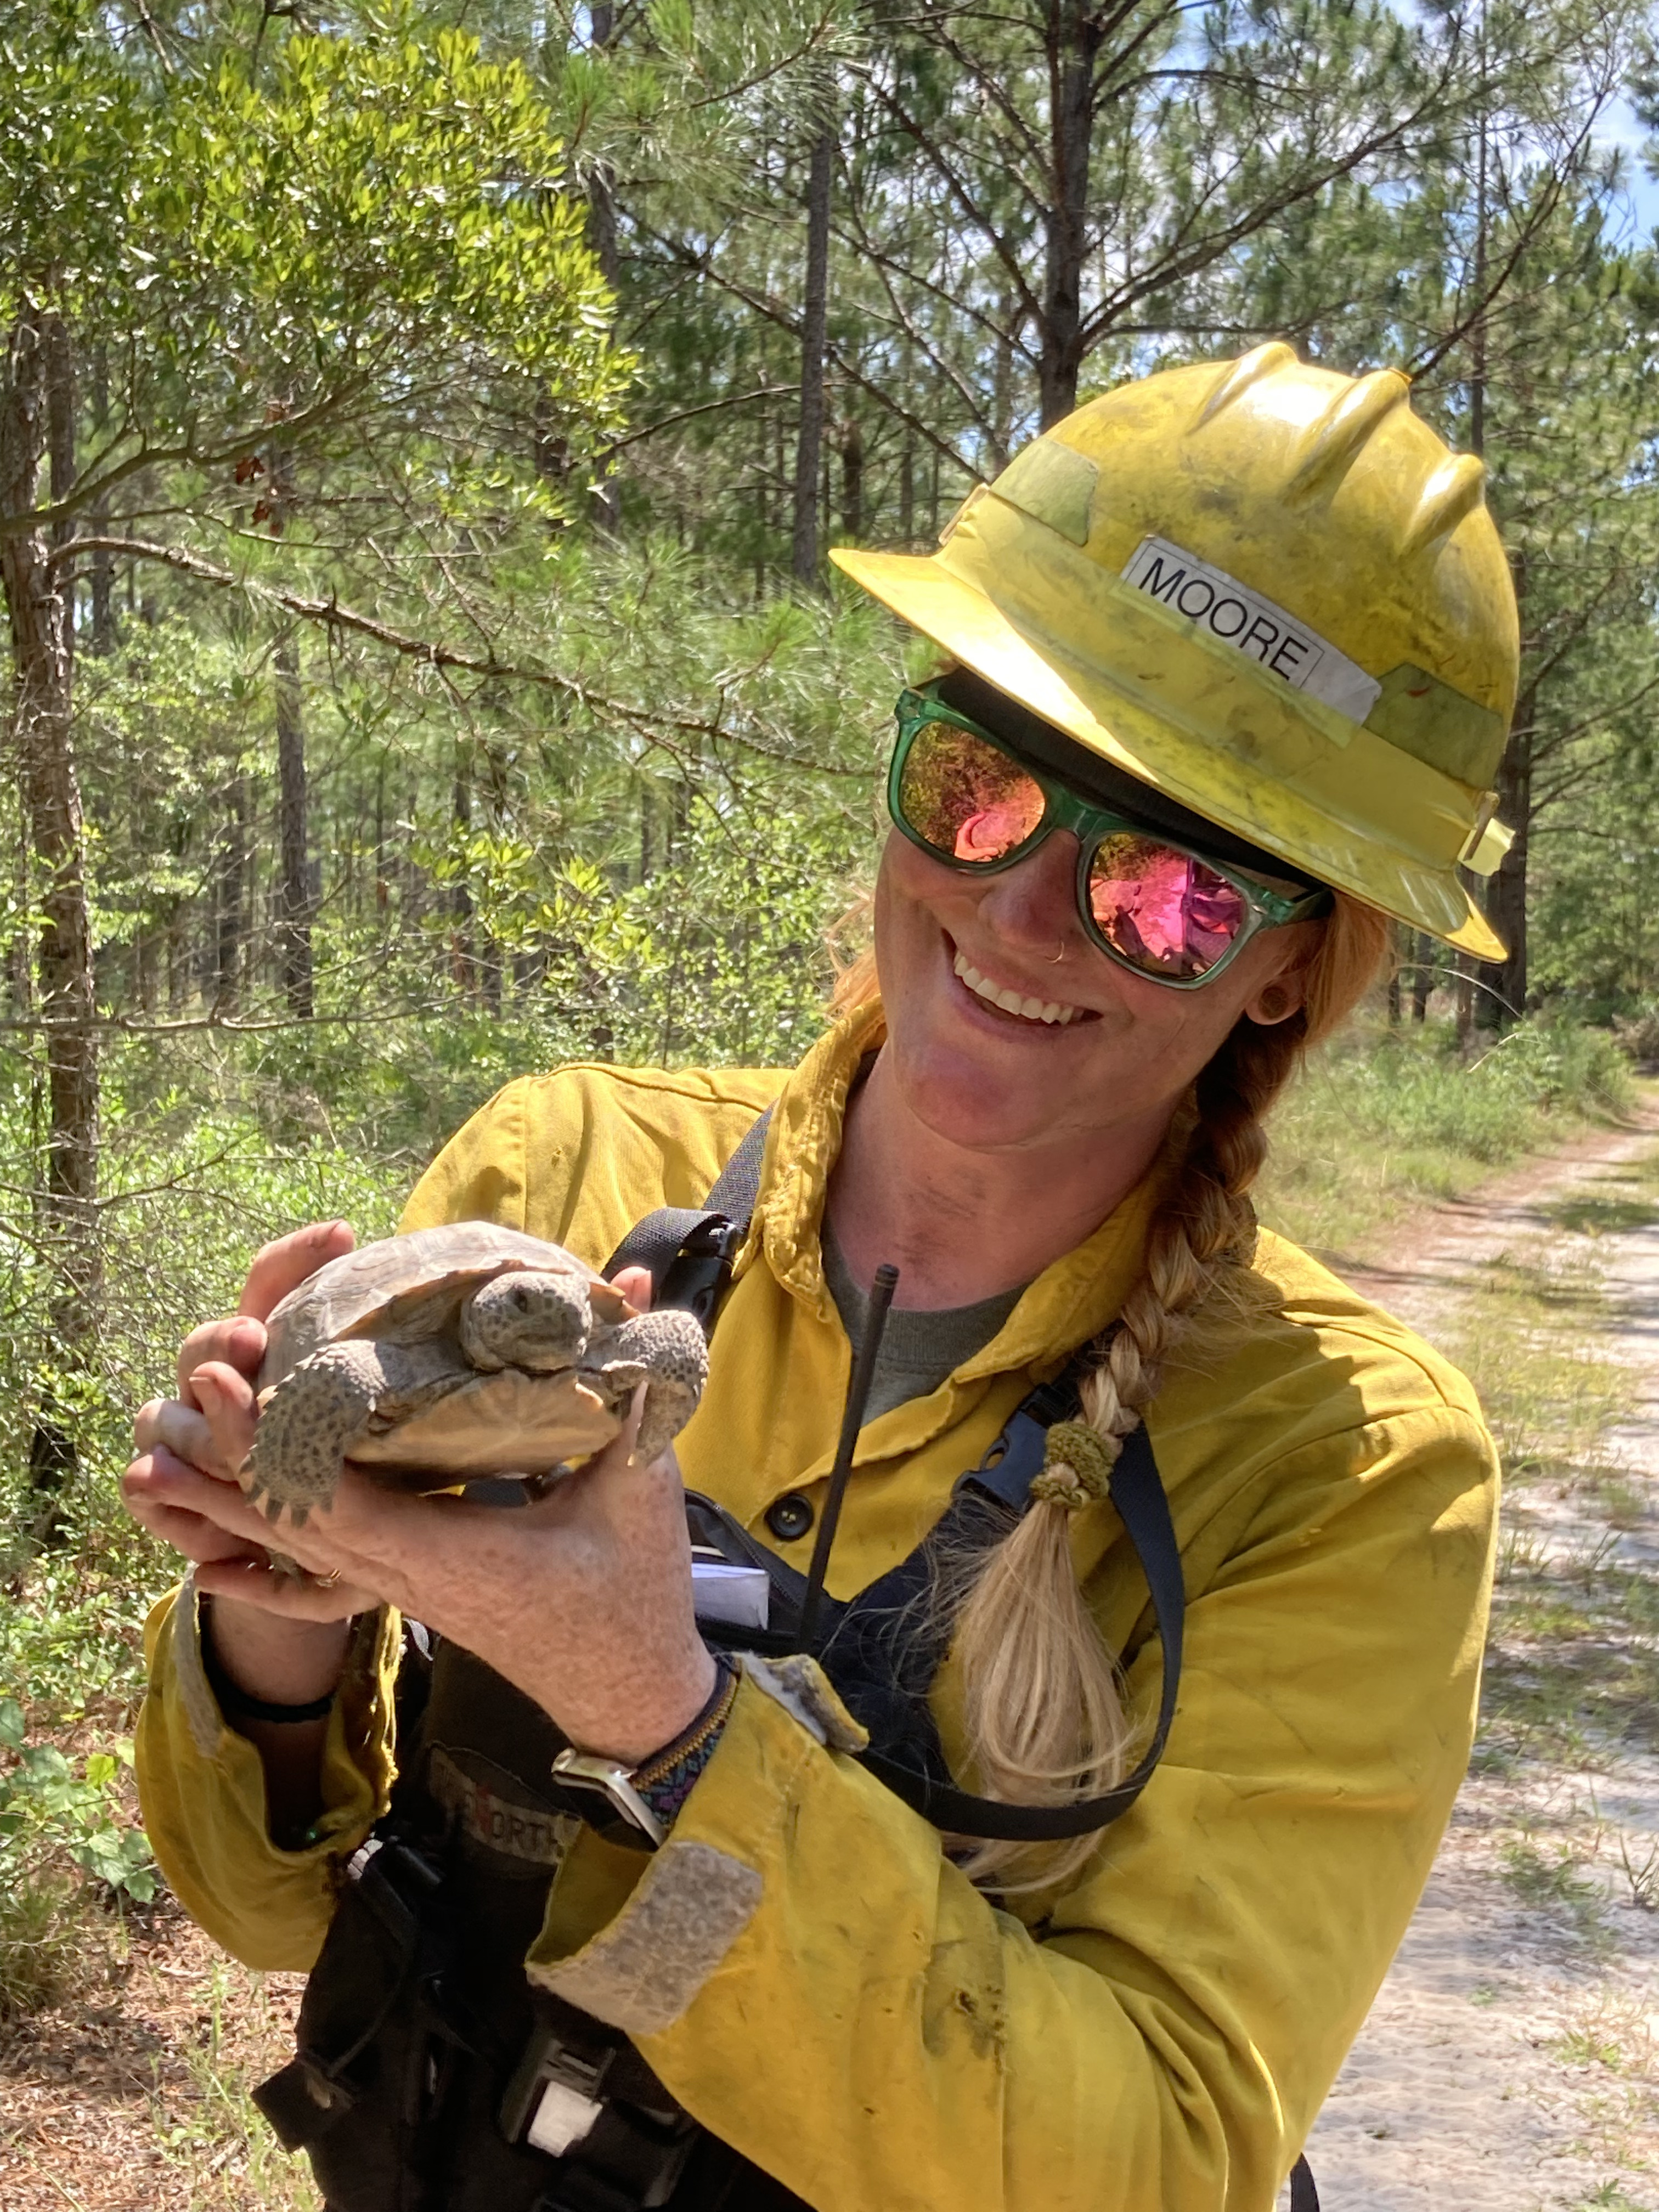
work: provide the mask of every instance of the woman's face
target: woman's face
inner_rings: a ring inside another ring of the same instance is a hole
[[[1264,1022],[1285,1018],[1302,1004],[1301,969],[1322,927],[1316,921],[1260,932],[1212,983],[1182,991],[1135,975],[1108,958],[1085,934],[1076,902],[1077,838],[1057,829],[1024,860],[997,874],[973,878],[932,860],[897,831],[890,834],[878,877],[875,908],[876,951],[894,1075],[908,1109],[939,1137],[973,1151],[1039,1149],[1146,1127],[1169,1115],[1243,1013]],[[1049,1020],[990,1003],[988,991],[1070,1015]]]

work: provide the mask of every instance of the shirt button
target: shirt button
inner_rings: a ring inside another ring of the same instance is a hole
[[[802,1537],[812,1528],[816,1511],[811,1501],[800,1492],[788,1492],[775,1499],[765,1512],[764,1518],[769,1531],[781,1541],[791,1542]]]

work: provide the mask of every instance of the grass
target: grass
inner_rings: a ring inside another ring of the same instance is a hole
[[[0,1884],[0,2019],[33,2013],[68,1998],[85,1981],[91,1954],[102,1945],[102,1935],[83,1886],[64,1876],[56,1875]]]
[[[261,2077],[289,2054],[275,2035],[259,2037],[251,2057],[231,2051],[226,2029],[231,1996],[229,1977],[222,1964],[212,1969],[204,1994],[205,2014],[197,2043],[185,2049],[185,2093],[170,2104],[158,2094],[151,2100],[155,2137],[167,2160],[188,2175],[190,2212],[239,2212],[255,2205],[262,2212],[319,2212],[320,2202],[305,2160],[284,2153],[252,2100],[251,2091]],[[239,2021],[239,2043],[250,2024],[245,2017]],[[237,2009],[245,2015],[249,2008],[244,1997]]]
[[[1630,1375],[1601,1350],[1602,1302],[1597,1276],[1582,1258],[1507,1255],[1480,1272],[1448,1348],[1476,1381],[1503,1458],[1511,1497],[1500,1542],[1477,1766],[1505,1771],[1520,1758],[1581,1767],[1603,1766],[1621,1746],[1659,1739],[1659,1581],[1620,1558],[1620,1526],[1639,1525],[1651,1510],[1650,1486],[1601,1456],[1601,1437],[1629,1408]],[[1548,1489],[1592,1526],[1565,1542],[1526,1519],[1528,1494]]]
[[[1466,1063],[1447,1024],[1362,1025],[1315,1060],[1273,1115],[1273,1154],[1261,1188],[1261,1214],[1270,1225],[1316,1250],[1350,1254],[1413,1206],[1459,1195],[1504,1164],[1558,1143],[1589,1121],[1623,1112],[1636,1094],[1627,1063],[1605,1034],[1533,1018]]]
[[[1615,1946],[1607,1921],[1605,1893],[1583,1871],[1588,1854],[1577,1840],[1565,1840],[1546,1849],[1534,1834],[1522,1831],[1504,1842],[1499,1851],[1499,1868],[1506,1885],[1522,1904],[1532,1909],[1552,1908],[1569,1921],[1579,1940],[1597,1954],[1607,1955]]]

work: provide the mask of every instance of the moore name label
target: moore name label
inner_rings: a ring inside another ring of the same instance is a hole
[[[1125,580],[1230,645],[1249,654],[1293,686],[1306,690],[1355,721],[1363,721],[1380,693],[1380,684],[1327,641],[1273,602],[1170,542],[1150,536],[1142,540],[1122,572]]]

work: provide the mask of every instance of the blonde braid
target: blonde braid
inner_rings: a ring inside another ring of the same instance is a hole
[[[1254,1256],[1257,1223],[1249,1194],[1267,1155],[1262,1118],[1308,1044],[1329,1033],[1375,977],[1389,939],[1385,918],[1340,896],[1307,971],[1307,1004],[1296,1016],[1268,1028],[1242,1018],[1194,1085],[1195,1116],[1176,1186],[1149,1227],[1146,1265],[1080,1390],[1085,1419],[1114,1460],[1156,1394],[1171,1353],[1200,1307]],[[1109,1790],[1127,1772],[1133,1734],[1119,1692],[1117,1672],[1079,1587],[1070,1553],[1071,1506],[1064,1480],[1045,1486],[1020,1522],[987,1557],[959,1608],[955,1650],[961,1668],[967,1738],[981,1787],[994,1796],[1033,1804]],[[1043,1847],[981,1842],[964,1862],[973,1877],[1004,1893],[1060,1884],[1083,1867],[1099,1843],[1087,1836]],[[1063,1446],[1048,1469],[1089,1488],[1086,1471],[1066,1467]]]

